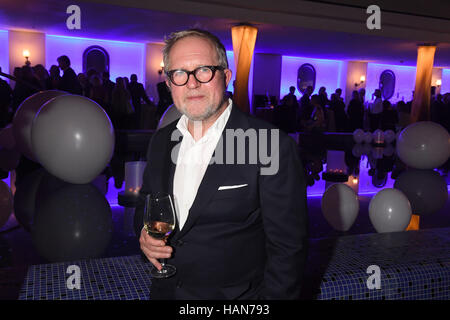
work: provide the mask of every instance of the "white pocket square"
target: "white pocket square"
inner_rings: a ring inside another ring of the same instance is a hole
[[[240,188],[247,186],[249,184],[240,184],[242,185],[237,185],[225,186],[221,186],[217,189],[220,191],[221,190],[226,190]]]

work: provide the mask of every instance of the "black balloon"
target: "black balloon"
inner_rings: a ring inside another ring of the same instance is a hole
[[[439,211],[446,203],[448,196],[447,184],[445,180],[438,172],[431,170],[425,170],[415,169],[402,172],[394,183],[394,188],[401,190],[406,195],[410,202],[413,214],[425,216]]]
[[[14,213],[17,220],[27,231],[31,231],[32,222],[34,217],[35,209],[36,195],[41,181],[45,174],[45,169],[38,169],[28,174],[21,179],[19,184],[16,181],[16,189],[14,197]]]
[[[108,202],[98,189],[90,184],[73,185],[67,183],[63,188],[57,188],[53,192],[42,199],[37,209],[32,234],[33,242],[40,255],[52,262],[95,258],[101,256],[109,244],[112,233],[112,213]]]

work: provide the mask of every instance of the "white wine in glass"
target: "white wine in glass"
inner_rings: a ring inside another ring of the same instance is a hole
[[[145,196],[144,219],[144,229],[153,238],[166,241],[175,227],[176,218],[175,217],[175,212],[172,199],[170,195],[166,194],[153,197],[150,194]],[[155,268],[151,271],[151,275],[155,278],[167,278],[173,276],[176,272],[176,268],[173,266],[165,263],[165,259],[161,259],[162,270]]]

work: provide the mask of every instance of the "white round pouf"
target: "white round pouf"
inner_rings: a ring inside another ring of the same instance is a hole
[[[405,128],[400,134],[398,138],[396,147],[398,157],[407,165],[413,168],[420,169],[433,169],[439,167],[447,161],[450,155],[450,136],[446,129],[436,123],[428,121],[414,123]]]
[[[359,201],[357,196],[353,189],[348,186],[348,185],[340,183],[341,184],[334,184],[327,188],[321,200],[322,213],[327,221],[335,230],[342,231],[348,231],[354,223],[359,211]]]
[[[376,231],[380,233],[389,232],[395,232],[404,231],[409,224],[412,215],[410,202],[406,196],[399,190],[391,188],[386,188],[377,193],[371,200],[369,206],[369,218]]]
[[[32,129],[32,143],[34,154],[43,167],[51,174],[69,183],[82,184],[89,183],[101,173],[109,162],[113,154],[115,138],[113,128],[110,120],[103,108],[93,101],[85,97],[76,95],[63,95],[55,98],[44,104],[34,119]]]

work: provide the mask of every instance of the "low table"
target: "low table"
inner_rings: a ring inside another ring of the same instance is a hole
[[[450,299],[450,228],[390,233],[343,236],[344,237],[311,240],[309,250],[310,254],[305,272],[304,293],[302,298],[323,300],[334,299],[384,299],[388,300],[405,299],[433,299],[446,300]],[[19,300],[40,300],[44,299],[81,300],[149,299],[151,283],[150,272],[153,266],[140,255],[36,265],[30,267],[20,292]],[[81,274],[80,289],[68,289],[66,283],[71,274],[65,273],[70,265],[76,265],[80,267]],[[367,268],[374,265],[380,267],[380,289],[368,289],[366,280],[372,275],[367,273]]]

